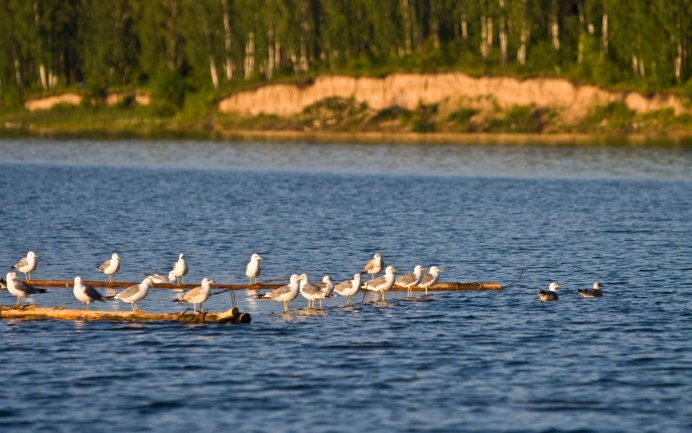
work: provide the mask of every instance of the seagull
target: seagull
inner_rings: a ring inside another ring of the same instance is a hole
[[[113,253],[110,260],[104,261],[101,265],[96,268],[98,271],[108,275],[109,282],[113,282],[114,275],[119,271],[120,267],[120,258],[117,253]]]
[[[310,283],[307,274],[304,273],[300,275],[300,279],[299,290],[301,295],[308,300],[308,309],[314,309],[314,300],[324,300],[325,294],[317,285]]]
[[[177,262],[173,263],[171,272],[173,273],[176,278],[175,279],[176,284],[179,284],[179,277],[181,280],[182,284],[184,284],[184,278],[188,271],[188,266],[185,260],[183,253],[180,253]]]
[[[133,285],[115,295],[114,299],[122,301],[126,303],[130,303],[134,312],[138,312],[140,311],[136,304],[147,296],[148,291],[152,283],[151,277],[147,277],[139,284]]]
[[[361,273],[357,273],[353,275],[353,279],[341,282],[337,284],[334,288],[335,292],[342,296],[347,296],[346,305],[351,305],[351,297],[355,294],[360,290],[362,274]]]
[[[37,268],[37,260],[38,256],[32,251],[28,251],[27,256],[19,260],[12,268],[24,274],[27,281],[31,281],[31,272]]]
[[[371,275],[371,281],[375,275],[382,271],[384,264],[382,256],[380,253],[375,253],[365,266],[362,273],[366,273]]]
[[[16,271],[11,271],[6,274],[6,280],[7,288],[10,294],[17,297],[17,306],[21,305],[21,298],[37,293],[44,293],[49,291],[47,289],[39,288],[29,285],[24,281],[19,280],[17,277]]]
[[[582,289],[578,289],[579,295],[584,298],[591,298],[602,297],[602,286],[597,280],[591,288]]]
[[[288,312],[288,303],[295,299],[298,295],[300,282],[300,276],[296,274],[291,275],[289,284],[275,289],[268,293],[264,295],[264,298],[274,300],[279,302],[283,302],[284,306],[284,312]]]
[[[215,283],[211,278],[204,277],[201,282],[201,286],[198,286],[186,292],[178,301],[180,303],[189,303],[193,304],[193,313],[197,313],[196,307],[199,303],[200,307],[200,311],[202,311],[204,302],[208,299],[210,291],[210,284]]]
[[[74,279],[74,284],[73,293],[77,300],[78,300],[83,304],[83,308],[88,309],[90,303],[95,301],[99,301],[104,302],[101,294],[94,288],[83,283],[80,276],[76,276]]]
[[[421,282],[419,286],[425,288],[425,294],[428,295],[428,289],[432,286],[438,281],[439,277],[439,273],[444,271],[436,266],[432,266],[427,273],[423,275]]]
[[[541,289],[538,294],[539,300],[544,301],[557,301],[559,298],[557,291],[557,289],[562,287],[560,285],[552,281],[549,286],[547,291]]]
[[[323,294],[324,294],[324,298],[330,298],[334,290],[334,284],[329,275],[325,275],[323,278],[321,283],[318,283],[318,286]],[[323,308],[323,300],[324,299],[320,298],[320,308]]]
[[[248,284],[253,284],[253,278],[255,283],[257,282],[257,278],[260,276],[261,270],[261,266],[260,262],[264,259],[258,254],[254,253],[251,257],[251,259],[246,268],[246,275],[251,282]]]
[[[155,284],[176,283],[176,277],[173,271],[170,271],[167,277],[157,274],[145,274],[145,276],[149,277],[152,279],[152,283]]]
[[[412,287],[418,286],[421,282],[423,277],[423,273],[424,267],[421,265],[416,265],[414,268],[413,273],[406,274],[399,277],[395,279],[395,284],[407,288],[407,297],[412,297]]]
[[[395,278],[394,273],[399,271],[390,265],[386,267],[385,272],[385,276],[379,277],[365,283],[365,289],[373,291],[379,291],[381,294],[381,299],[384,303],[385,298],[384,291],[391,289],[395,283]]]

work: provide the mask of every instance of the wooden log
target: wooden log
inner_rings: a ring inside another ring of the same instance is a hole
[[[165,313],[117,311],[69,309],[62,307],[38,307],[34,305],[28,305],[19,307],[9,306],[0,306],[0,319],[44,319],[67,320],[98,320],[134,322],[147,321],[170,321],[192,323],[251,323],[251,317],[249,313],[240,313],[236,307],[222,312],[211,312],[196,314],[186,312],[180,313]]]
[[[458,291],[481,290],[502,290],[503,286],[500,282],[439,282],[428,289],[428,291]],[[271,284],[263,283],[256,283],[251,285],[247,284],[212,284],[211,287],[215,289],[234,290],[270,290],[286,285],[275,283]],[[72,288],[74,282],[70,280],[31,280],[29,283],[34,286],[63,288],[67,287]],[[138,282],[83,281],[84,284],[96,287],[121,288],[139,284]],[[199,286],[199,284],[188,284],[176,285],[172,283],[160,283],[153,285],[154,288],[175,289],[187,289]],[[407,291],[405,287],[395,286],[390,290],[397,291]],[[413,291],[424,291],[424,288],[414,287]]]

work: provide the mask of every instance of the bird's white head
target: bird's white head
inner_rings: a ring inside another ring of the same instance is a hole
[[[204,277],[202,280],[202,285],[205,286],[209,286],[211,284],[215,283],[215,281],[207,277]]]
[[[382,255],[379,253],[375,253],[373,256],[374,259],[379,261],[382,260]]]
[[[185,255],[184,257],[184,253],[180,252],[182,253],[179,253],[179,260],[180,260],[184,259]]]
[[[393,274],[399,271],[391,265],[388,265],[385,270],[386,273],[389,274]]]
[[[141,284],[142,286],[147,287],[148,287],[153,284],[153,281],[151,277],[147,276],[148,277],[144,278]]]
[[[117,253],[113,253],[112,256],[112,260],[119,260],[120,258],[118,254]]]
[[[330,277],[329,275],[325,275],[322,280],[322,282],[326,283],[330,283],[332,282]]]
[[[74,284],[76,285],[80,285],[82,281],[80,276],[75,276],[74,279]]]
[[[416,265],[414,268],[414,274],[419,275],[421,275],[424,271],[424,267],[421,265]]]
[[[561,288],[561,287],[558,283],[552,282],[551,282],[548,289],[551,291],[555,291],[559,288]]]
[[[38,255],[36,254],[32,251],[28,251],[27,256],[28,258],[33,259],[38,258]]]
[[[307,282],[309,281],[308,275],[305,273],[304,273],[299,276],[300,281]]]
[[[429,272],[430,274],[435,275],[443,272],[444,271],[436,266],[431,266]]]
[[[594,283],[592,288],[596,290],[601,290],[602,288],[602,286],[600,282],[598,281],[594,282]]]
[[[290,284],[293,285],[297,284],[301,279],[301,275],[296,274],[292,274],[290,278]]]
[[[362,274],[361,273],[357,273],[353,275],[353,277],[352,281],[357,282],[359,284],[362,278]]]
[[[10,280],[14,280],[17,278],[17,274],[16,271],[11,271],[6,274],[6,281],[9,282]]]
[[[259,261],[263,260],[263,256],[262,258],[259,254],[254,253],[251,257],[251,260],[255,261]]]

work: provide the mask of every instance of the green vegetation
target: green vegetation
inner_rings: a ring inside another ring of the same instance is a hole
[[[319,74],[382,75],[393,72],[429,72],[459,70],[475,76],[559,77],[613,89],[675,92],[692,104],[692,0],[188,0],[0,0],[0,130],[41,128],[114,131],[165,129],[207,131],[214,128],[351,130],[431,132],[527,132],[582,131],[614,133],[666,130],[670,126],[689,129],[689,118],[668,112],[637,115],[621,103],[595,108],[581,121],[567,125],[551,111],[531,106],[501,109],[470,105],[451,107],[418,105],[413,111],[394,106],[378,112],[354,101],[334,98],[316,103],[298,116],[287,119],[264,115],[244,119],[218,115],[214,103],[229,93],[271,82],[309,83]],[[85,96],[83,107],[59,108],[43,113],[23,113],[24,102],[34,97],[58,94],[67,90]],[[142,90],[152,97],[151,107],[135,106],[132,96],[109,108],[105,102],[112,92]]]

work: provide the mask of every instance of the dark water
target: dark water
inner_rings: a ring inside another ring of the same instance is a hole
[[[253,314],[253,323],[246,326],[0,321],[0,431],[311,431],[517,431],[669,432],[692,431],[692,148],[668,146],[456,146],[324,145],[247,143],[36,141],[0,141],[0,267],[9,267],[30,248],[40,255],[36,278],[103,278],[93,268],[116,250],[124,260],[119,279],[138,280],[144,272],[165,272],[181,250],[190,262],[190,280],[244,281],[244,266],[253,251],[265,256],[263,278],[306,272],[318,280],[325,272],[340,280],[359,270],[373,252],[382,251],[386,261],[407,272],[416,263],[442,266],[447,281],[492,280],[508,283],[525,267],[523,282],[502,292],[434,293],[427,300],[406,301],[397,293],[388,294],[389,305],[341,308],[342,298],[328,301],[325,315],[281,314],[279,303],[239,298],[241,308]],[[178,310],[168,290],[153,291],[140,305],[143,310]],[[78,306],[69,289],[55,289],[32,300],[40,305]],[[553,280],[565,286],[557,303],[538,303],[535,293]],[[602,299],[581,300],[575,292],[598,279],[606,285]],[[228,308],[226,294],[210,298],[209,309]],[[110,303],[99,307],[123,310],[129,306]],[[3,305],[14,301],[6,291],[0,293]],[[300,297],[290,305],[293,310],[306,306]]]

